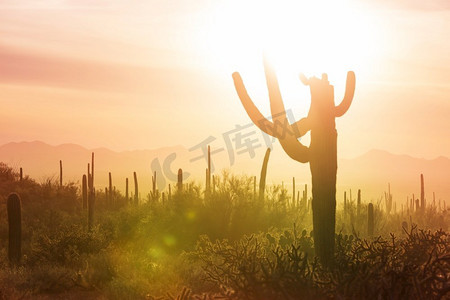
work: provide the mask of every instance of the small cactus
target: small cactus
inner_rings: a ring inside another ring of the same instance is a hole
[[[107,196],[107,204],[110,206],[112,206],[113,190],[112,179],[112,175],[110,171],[109,173],[109,188],[108,190],[109,192]]]
[[[253,176],[253,199],[256,200],[256,176]]]
[[[267,167],[270,154],[270,148],[267,148],[266,152],[264,157],[263,164],[261,171],[260,183],[259,186],[259,201],[263,201],[264,199],[265,188],[267,171]]]
[[[154,175],[152,177],[152,184],[151,199],[154,200],[158,200],[159,198],[159,192],[156,186],[157,180],[156,170],[155,172],[154,170]]]
[[[347,195],[345,190],[344,192],[344,214],[346,214],[347,208]]]
[[[424,177],[422,173],[421,176],[421,208],[424,212],[426,204],[425,202],[424,187]]]
[[[129,200],[129,184],[128,186],[129,182],[127,177],[126,179],[126,187],[125,196],[127,204]]]
[[[91,230],[93,226],[94,220],[95,202],[95,198],[94,177],[94,152],[92,152],[91,159],[91,163],[90,168],[91,166],[91,173],[89,174],[89,164],[88,165],[88,172],[89,176],[88,177],[89,195],[88,200],[88,229]]]
[[[92,170],[91,174],[92,180],[91,178],[92,183],[91,181],[92,185],[92,192],[94,192],[94,152],[92,152],[91,161],[91,172]]]
[[[82,178],[82,201],[83,209],[87,209],[87,201],[88,196],[87,185],[87,176],[84,174]]]
[[[62,160],[59,161],[60,169],[60,187],[64,186],[63,185],[63,173]]]
[[[139,203],[139,193],[138,184],[137,175],[135,171],[133,174],[134,178],[135,192],[134,196],[134,200],[136,207]]]
[[[385,192],[385,201],[387,215],[388,213],[389,215],[392,209],[392,203],[393,205],[392,199],[392,195],[390,191],[390,184],[388,184],[388,192]]]
[[[372,203],[369,203],[368,208],[368,234],[369,236],[373,236],[374,234],[374,208]]]
[[[303,194],[303,199],[305,200],[303,200],[305,208],[306,209],[308,209],[308,201],[307,184],[305,184],[305,186]]]
[[[357,202],[357,216],[358,218],[360,214],[361,202],[361,191],[362,190],[358,189]]]
[[[21,223],[21,203],[20,196],[16,193],[12,193],[8,195],[7,202],[8,225],[9,229],[8,257],[11,264],[19,264],[21,257],[21,236],[22,232]]]
[[[295,200],[296,196],[295,187],[295,177],[293,177],[293,186],[292,201],[292,206],[295,207]]]
[[[211,156],[210,147],[208,144],[208,156],[207,154],[208,163],[207,161],[208,165],[206,171],[206,191],[205,195],[208,196],[210,195],[211,191]]]
[[[178,180],[177,184],[178,192],[182,192],[183,188],[183,172],[181,168],[178,171]]]

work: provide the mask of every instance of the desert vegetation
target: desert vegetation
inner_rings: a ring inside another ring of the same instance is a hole
[[[0,294],[3,299],[33,298],[165,299],[329,299],[337,298],[362,299],[440,299],[450,296],[450,238],[448,234],[449,214],[444,204],[429,201],[417,206],[415,199],[403,206],[386,190],[385,199],[374,201],[365,198],[362,190],[355,199],[346,196],[337,205],[334,261],[336,265],[331,269],[323,266],[315,255],[311,203],[307,186],[297,186],[297,190],[288,191],[283,185],[266,186],[262,198],[254,176],[236,176],[227,172],[214,176],[206,170],[207,184],[182,181],[182,170],[179,170],[179,181],[159,192],[154,185],[144,198],[127,191],[123,194],[114,188],[113,183],[104,190],[95,188],[92,179],[94,172],[91,167],[88,176],[80,177],[80,182],[62,183],[60,179],[49,179],[39,183],[2,163],[0,167],[0,194],[3,200],[0,209]],[[16,226],[12,232],[9,224],[17,224],[17,210],[20,214],[20,238]]]

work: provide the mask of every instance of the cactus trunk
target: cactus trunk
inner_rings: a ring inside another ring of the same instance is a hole
[[[138,184],[137,175],[135,171],[133,174],[134,178],[135,192],[134,198],[134,202],[136,206],[139,204],[139,195]]]
[[[361,191],[362,190],[358,189],[357,200],[357,217],[361,216],[360,215],[361,201]]]
[[[292,201],[292,207],[295,207],[295,200],[296,196],[295,189],[295,177],[293,177],[293,186]]]
[[[346,212],[347,206],[347,202],[346,191],[344,191],[344,215]]]
[[[265,186],[266,184],[267,167],[270,154],[271,151],[270,148],[267,148],[264,158],[260,176],[259,193],[259,200],[260,202],[264,201]]]
[[[253,179],[253,199],[256,200],[256,176],[254,176]]]
[[[374,208],[372,203],[369,203],[368,208],[368,234],[369,236],[373,236],[374,234]]]
[[[63,183],[63,173],[62,160],[59,161],[60,167],[60,187],[62,187]]]
[[[424,210],[425,210],[425,204],[424,187],[424,177],[422,173],[421,175],[421,209]]]
[[[110,171],[109,173],[109,187],[108,189],[109,191],[107,199],[109,207],[110,206],[112,206],[113,190],[112,179],[112,175]]]
[[[183,173],[181,167],[178,171],[178,180],[177,184],[178,192],[182,192],[183,190]]]
[[[21,258],[21,242],[22,238],[21,213],[21,205],[20,196],[16,193],[12,193],[8,195],[7,202],[8,225],[9,231],[8,256],[9,260],[11,264],[15,265],[19,263]]]
[[[92,152],[91,161],[91,173],[88,179],[89,183],[89,187],[88,208],[88,229],[90,230],[92,229],[94,224],[95,198],[94,177],[94,152]],[[88,175],[89,173],[89,163],[88,165]]]
[[[82,201],[83,209],[87,209],[88,194],[87,187],[87,176],[85,175],[83,175],[82,180]]]
[[[208,162],[208,166],[206,172],[206,191],[205,195],[208,196],[210,195],[211,191],[211,156],[210,147],[208,144],[208,152],[207,156]]]
[[[125,193],[126,203],[128,203],[129,199],[129,182],[127,177],[126,179],[126,189]]]
[[[324,265],[328,266],[332,264],[334,255],[335,216],[336,211],[336,185],[337,163],[337,133],[334,127],[334,118],[327,124],[325,123],[317,128],[311,130],[310,163],[310,167],[312,178],[312,200],[314,239],[316,253]]]

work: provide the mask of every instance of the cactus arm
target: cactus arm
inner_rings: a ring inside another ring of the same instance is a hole
[[[309,148],[301,144],[297,139],[296,134],[291,132],[295,129],[291,126],[287,120],[286,113],[275,72],[268,62],[264,59],[264,65],[265,73],[269,95],[270,100],[270,104],[273,122],[277,124],[282,124],[287,127],[282,128],[282,133],[277,135],[281,145],[285,152],[293,159],[302,163],[309,162]],[[297,125],[307,124],[307,121],[303,121]]]
[[[308,163],[309,161],[309,148],[300,143],[297,139],[279,139],[281,145],[283,149],[290,158],[297,161],[301,163]]]
[[[335,109],[335,117],[340,117],[346,113],[350,106],[352,102],[354,96],[355,86],[355,74],[352,70],[347,73],[346,88],[345,95],[343,100],[342,101]]]
[[[296,138],[299,138],[303,136],[311,129],[309,119],[307,118],[303,118],[293,124],[291,124],[291,128],[292,127],[295,134],[296,134]]]
[[[235,72],[232,76],[234,81],[235,88],[241,101],[241,102],[250,118],[257,127],[268,135],[276,137],[275,133],[273,130],[274,126],[273,123],[266,119],[261,113],[255,105],[249,96],[246,89],[242,79],[239,73]]]

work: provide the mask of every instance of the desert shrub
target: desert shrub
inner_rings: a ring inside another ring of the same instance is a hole
[[[239,241],[231,243],[225,240],[212,242],[205,236],[198,243],[198,254],[204,269],[204,279],[214,283],[225,298],[233,299],[357,299],[441,299],[450,295],[450,236],[442,231],[434,232],[414,229],[403,239],[398,239],[392,234],[390,241],[379,237],[370,241],[350,236],[336,235],[336,256],[335,266],[331,270],[323,269],[315,259],[308,261],[308,256],[299,242],[295,240],[289,247],[271,243],[269,238],[265,239],[262,235],[246,237]]]
[[[34,234],[34,238],[31,244],[31,250],[27,262],[32,265],[43,263],[55,263],[60,265],[77,266],[81,263],[81,258],[85,255],[98,253],[103,250],[108,246],[110,241],[107,239],[107,235],[97,227],[92,231],[87,231],[85,227],[77,224],[61,224],[56,230],[50,231],[39,231]]]

